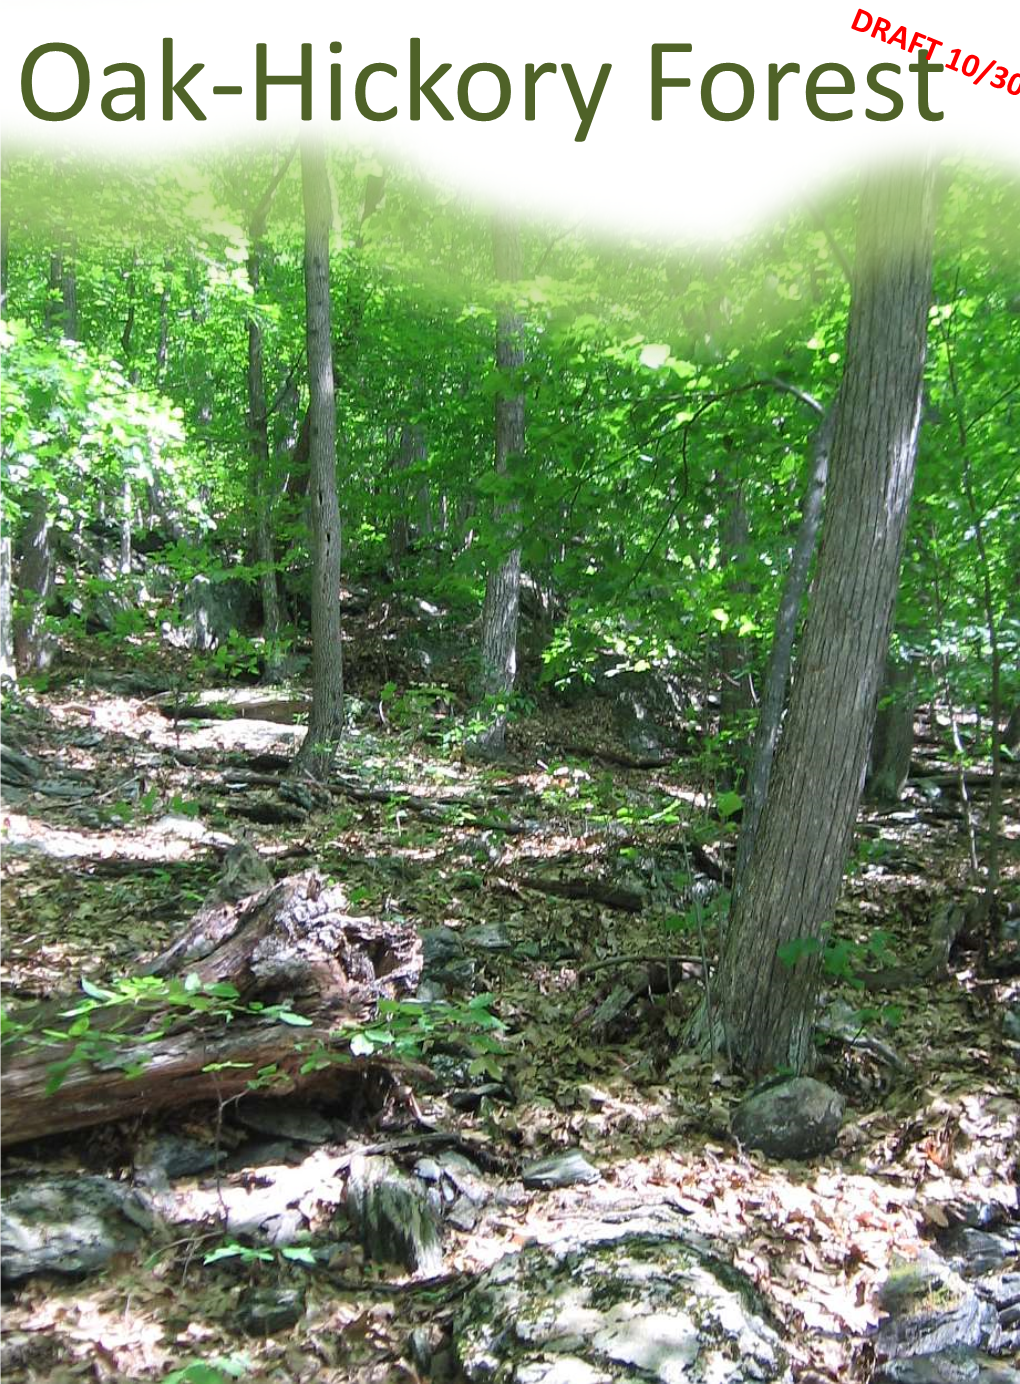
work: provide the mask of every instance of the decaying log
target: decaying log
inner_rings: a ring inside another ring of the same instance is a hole
[[[515,877],[513,882],[516,886],[558,897],[591,901],[615,909],[631,912],[640,912],[647,900],[638,891],[586,876],[559,878],[525,875]]]
[[[7,1044],[0,1083],[5,1118],[0,1139],[3,1145],[208,1099],[227,1100],[246,1091],[252,1078],[268,1067],[277,1069],[263,1094],[282,1094],[315,1085],[316,1074],[300,1071],[315,1046],[336,1047],[336,1029],[371,1018],[380,997],[397,998],[415,993],[421,969],[421,941],[411,924],[349,914],[343,888],[327,885],[314,870],[291,877],[241,902],[215,902],[201,908],[184,935],[145,970],[148,975],[164,977],[196,975],[202,985],[229,983],[239,992],[231,1022],[215,1016],[168,1017],[167,1010],[132,1010],[125,1006],[92,1010],[89,1033],[77,1043],[93,1039],[88,1059],[72,1063],[54,1095],[47,1092],[55,1065],[72,1057],[76,1042],[42,1038],[43,1028],[65,1031],[71,1020],[61,1016],[81,1001],[83,995],[67,995],[16,1018],[31,1025],[30,1037]],[[310,1021],[300,1027],[240,1010],[254,1003],[280,1005]],[[95,1034],[117,1023],[125,1036],[96,1056]],[[129,1076],[124,1068],[144,1062],[142,1075]]]

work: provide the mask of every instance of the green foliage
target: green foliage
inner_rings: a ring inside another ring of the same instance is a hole
[[[82,1062],[121,1068],[128,1078],[141,1078],[151,1060],[144,1049],[165,1037],[176,1024],[203,1021],[226,1025],[243,1016],[271,1020],[300,1030],[313,1022],[284,1002],[268,1005],[259,1001],[243,1002],[236,987],[226,982],[203,983],[195,972],[182,979],[147,976],[127,976],[101,986],[83,977],[81,984],[85,997],[58,1017],[71,1021],[61,1027],[36,1021],[23,1021],[9,1010],[0,1010],[0,1044],[39,1047],[72,1044],[70,1052],[49,1065],[46,1095],[56,1095],[71,1069]],[[335,1031],[329,1048],[318,1042],[312,1050],[296,1039],[295,1052],[303,1055],[301,1070],[305,1073],[383,1049],[405,1057],[421,1057],[442,1039],[457,1035],[472,1052],[472,1069],[494,1074],[503,1023],[489,1011],[494,997],[484,993],[459,1006],[443,1001],[432,1002],[379,1000],[375,1020]],[[247,1085],[255,1091],[271,1085],[282,1076],[275,1065],[254,1071]],[[203,1071],[254,1067],[249,1063],[208,1063]],[[140,1031],[136,1022],[139,1014],[150,1020]]]
[[[247,1246],[234,1239],[229,1239],[203,1255],[203,1264],[208,1265],[230,1259],[238,1260],[242,1264],[248,1266],[260,1263],[272,1263],[278,1258],[283,1261],[298,1263],[311,1267],[316,1265],[315,1253],[309,1245],[282,1246],[271,1248],[264,1246]]]
[[[823,970],[833,978],[844,981],[854,988],[863,989],[865,984],[859,973],[874,964],[886,965],[896,960],[889,949],[890,933],[876,927],[864,943],[854,942],[844,938],[834,938],[828,930],[823,937],[806,937],[793,939],[777,947],[777,956],[784,965],[792,968],[805,958],[820,957]]]
[[[361,231],[336,249],[332,265],[345,567],[352,574],[387,567],[397,592],[436,600],[459,627],[476,616],[487,570],[516,545],[533,590],[554,598],[541,625],[541,679],[565,692],[584,686],[598,664],[679,675],[693,687],[720,638],[741,640],[745,667],[760,675],[798,513],[817,410],[834,399],[842,366],[850,289],[834,246],[850,244],[851,197],[707,253],[631,240],[614,248],[536,226],[522,228],[523,277],[511,290],[525,317],[527,451],[498,476],[492,465],[492,397],[506,382],[492,366],[496,308],[509,290],[493,281],[489,219],[408,173],[387,169],[385,198],[361,224],[371,163],[338,153],[331,168],[340,219]],[[251,221],[280,164],[271,150],[127,169],[12,155],[3,177],[12,224],[2,403],[5,525],[23,529],[27,497],[38,495],[67,532],[91,534],[101,548],[120,521],[125,483],[136,505],[135,534],[156,523],[145,579],[64,561],[57,615],[67,629],[94,631],[99,612],[113,648],[134,654],[194,575],[261,577],[255,537],[261,513],[275,537],[274,571],[298,608],[309,599],[308,533],[303,470],[293,451],[304,415],[301,201],[295,161],[258,228]],[[900,649],[918,671],[921,690],[949,683],[955,704],[982,711],[972,753],[987,751],[990,649],[985,578],[997,627],[1004,697],[1020,697],[1020,621],[1013,609],[1011,576],[1020,561],[1014,417],[1020,321],[1016,300],[1016,182],[949,160],[940,225],[920,461],[898,609]],[[523,707],[497,706],[463,726],[426,683],[384,689],[383,708],[397,730],[436,735],[452,749],[487,729],[487,715],[521,714]],[[249,325],[262,334],[269,435],[265,475],[256,464],[245,396]],[[211,654],[211,672],[227,679],[258,674],[262,648],[234,632]],[[49,262],[58,251],[76,276],[78,342],[64,339]],[[748,520],[743,551],[732,551],[722,519],[737,489]],[[703,768],[711,781],[731,752],[735,727],[724,726]],[[248,274],[254,249],[260,262],[257,287]]]
[[[227,1357],[213,1357],[207,1361],[192,1359],[163,1377],[163,1384],[230,1384],[230,1381],[246,1378],[252,1367],[246,1356],[236,1353]]]
[[[455,1037],[466,1044],[472,1055],[469,1069],[472,1075],[484,1074],[494,1077],[499,1075],[498,1053],[503,1049],[498,1037],[504,1030],[503,1022],[490,1012],[495,996],[479,993],[464,1003],[379,1000],[377,1020],[342,1032],[349,1037],[350,1052],[356,1056],[367,1056],[384,1049],[398,1056],[412,1058],[424,1056],[437,1044]]]

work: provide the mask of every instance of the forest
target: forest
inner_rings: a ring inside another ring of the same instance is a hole
[[[3,1369],[12,1381],[600,1384],[615,1380],[895,1384],[1020,1384],[1020,607],[1020,182],[1002,170],[957,158],[864,171],[740,238],[714,245],[607,236],[476,203],[393,159],[309,141],[133,162],[4,151],[2,213],[2,525],[0,563],[2,941]]]

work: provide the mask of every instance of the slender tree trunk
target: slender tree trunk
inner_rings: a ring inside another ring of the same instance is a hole
[[[169,336],[169,311],[171,296],[171,279],[173,268],[171,260],[164,260],[164,280],[161,292],[158,313],[158,328],[155,367],[155,384],[159,388],[166,366]]]
[[[1001,678],[1002,660],[992,581],[992,569],[987,548],[984,519],[975,492],[966,414],[957,376],[951,338],[947,327],[942,323],[941,328],[947,354],[951,392],[956,414],[958,439],[963,463],[962,476],[964,493],[971,522],[978,561],[981,601],[989,643],[990,661],[990,696],[992,781],[986,831],[985,865],[986,869],[985,918],[989,936],[997,913],[1000,878],[1000,836],[1002,812],[1002,747],[1001,732],[1002,698]]]
[[[0,313],[6,314],[9,276],[10,219],[6,203],[0,207]]]
[[[44,672],[50,665],[54,654],[53,641],[46,628],[46,614],[54,583],[54,552],[51,521],[47,497],[38,490],[30,497],[30,506],[20,544],[21,550],[18,574],[18,610],[13,632],[14,655],[17,668],[22,673]]]
[[[886,663],[872,738],[864,796],[871,802],[889,804],[898,803],[908,777],[914,737],[915,684],[912,666],[890,655]]]
[[[749,590],[746,574],[748,567],[749,528],[742,483],[728,476],[719,478],[721,487],[720,560],[728,622],[719,639],[720,716],[719,720],[721,763],[718,782],[723,789],[734,789],[742,783],[748,763],[747,734],[752,702],[747,640],[739,634],[738,612],[730,607],[739,603]]]
[[[733,892],[734,901],[742,885],[768,787],[781,725],[796,632],[822,516],[835,414],[830,410],[823,421],[815,441],[799,527],[781,595],[767,669],[763,683],[744,801]]]
[[[270,444],[266,396],[263,330],[258,313],[258,299],[265,248],[264,241],[269,211],[275,194],[293,159],[293,149],[280,162],[250,218],[247,271],[252,294],[252,307],[247,320],[247,373],[248,425],[252,451],[252,486],[256,519],[255,546],[260,572],[260,588],[263,610],[263,632],[266,652],[265,681],[273,681],[278,675],[280,652],[279,644],[281,617],[273,526],[273,491],[270,470]]]
[[[397,512],[391,524],[390,537],[390,546],[392,559],[398,566],[408,552],[411,536],[410,513],[411,500],[404,475],[412,466],[425,460],[427,454],[424,430],[420,424],[406,424],[401,425],[399,443],[393,463],[395,481]],[[427,483],[418,490],[419,507],[422,511],[421,533],[428,533],[432,527],[428,510],[428,488]]]
[[[404,475],[410,464],[410,435],[406,425],[400,428],[398,441],[395,427],[387,428],[387,444],[392,456],[391,466],[394,512],[390,527],[390,555],[395,568],[399,569],[409,549],[410,543],[410,526],[407,491]]]
[[[324,148],[320,141],[309,141],[302,149],[301,160],[305,226],[305,284],[307,350],[310,394],[309,417],[310,466],[309,493],[312,516],[313,562],[312,591],[313,688],[309,728],[295,761],[295,769],[322,780],[332,766],[343,725],[343,685],[340,607],[341,527],[336,482],[336,420],[331,328],[330,263],[331,194]]]
[[[818,941],[838,896],[866,768],[876,704],[889,638],[917,450],[931,275],[933,219],[932,177],[880,175],[865,182],[859,211],[857,257],[844,375],[837,404],[828,498],[814,594],[785,727],[739,891],[734,896],[714,990],[730,1055],[740,1067],[754,1074],[785,1067],[799,1072],[811,1066],[814,1008],[820,972]],[[800,954],[792,965],[779,954],[785,943]]]
[[[54,584],[55,570],[54,540],[49,497],[39,490],[27,496],[25,525],[20,544],[21,553],[18,571],[18,611],[13,633],[14,652],[17,669],[22,673],[43,672],[51,665],[55,650],[53,641],[46,628],[46,615]],[[76,341],[78,326],[77,290],[73,261],[61,251],[50,255],[49,272],[50,297],[47,302],[45,316],[47,328],[60,333],[62,338]]]
[[[519,523],[519,502],[511,501],[496,504],[494,514],[512,545],[503,560],[488,572],[482,619],[481,654],[483,691],[490,704],[486,710],[486,727],[474,743],[475,750],[488,757],[504,753],[506,718],[505,700],[515,687],[521,556],[516,540]],[[506,390],[497,394],[495,406],[495,465],[497,473],[505,476],[523,455],[525,444],[525,397],[515,377],[524,365],[524,324],[522,315],[514,306],[504,305],[497,314],[496,365],[506,380]],[[494,264],[497,279],[512,283],[521,277],[520,230],[515,222],[496,220],[493,227]]]
[[[17,671],[14,653],[12,583],[12,547],[10,537],[5,533],[0,536],[0,683],[6,681],[17,682]]]
[[[269,468],[270,452],[265,386],[264,355],[262,327],[257,314],[257,308],[254,303],[247,322],[248,355],[247,360],[248,423],[252,458],[252,486],[254,494],[256,522],[255,543],[263,611],[263,630],[266,652],[266,677],[269,681],[275,676],[279,658],[280,611],[273,539]],[[248,274],[253,296],[257,296],[260,279],[262,249],[259,240],[253,238],[247,264]]]

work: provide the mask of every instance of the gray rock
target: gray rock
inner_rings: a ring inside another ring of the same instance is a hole
[[[171,1179],[193,1176],[213,1169],[224,1156],[213,1144],[169,1132],[163,1132],[146,1141],[135,1156],[134,1179],[136,1184],[144,1187],[165,1190]]]
[[[422,930],[422,968],[421,985],[440,988],[446,985],[459,986],[470,986],[475,976],[476,962],[466,954],[463,937],[448,926],[438,926]]]
[[[239,1319],[243,1330],[251,1335],[268,1336],[294,1326],[305,1312],[303,1296],[299,1289],[286,1287],[261,1287],[250,1290],[243,1295],[238,1304]]]
[[[522,1168],[522,1180],[525,1188],[558,1188],[581,1184],[588,1184],[601,1180],[601,1174],[578,1149],[569,1151],[533,1161]]]
[[[420,1182],[405,1175],[390,1158],[356,1156],[350,1161],[346,1207],[349,1219],[372,1261],[397,1264],[412,1272],[433,1275],[440,1271],[443,1260],[438,1211]]]
[[[761,1150],[766,1156],[781,1159],[805,1159],[829,1152],[835,1145],[844,1112],[844,1099],[838,1092],[813,1078],[797,1077],[753,1094],[740,1103],[730,1119],[733,1136],[745,1147]]]
[[[879,1366],[873,1377],[873,1384],[1020,1384],[1020,1371],[1004,1362],[995,1360],[969,1348],[961,1348],[942,1351],[935,1354],[890,1361]]]
[[[251,615],[253,607],[253,591],[247,583],[237,578],[218,576],[214,580],[201,573],[189,582],[180,603],[180,625],[166,630],[167,638],[177,646],[203,651],[212,651],[234,631],[243,631]]]
[[[454,1337],[466,1378],[479,1384],[497,1379],[503,1384],[609,1384],[640,1379],[649,1384],[687,1384],[698,1379],[719,1384],[787,1384],[791,1377],[786,1351],[748,1280],[674,1227],[639,1228],[595,1222],[582,1240],[569,1239],[549,1247],[530,1247],[497,1263],[470,1289],[454,1322]]]
[[[130,1186],[94,1176],[59,1176],[34,1179],[6,1187],[0,1210],[0,1243],[4,1280],[19,1280],[40,1273],[85,1274],[103,1268],[115,1254],[135,1252],[155,1223],[150,1204]]]
[[[923,1251],[914,1260],[894,1256],[889,1274],[878,1292],[878,1303],[888,1315],[880,1325],[876,1339],[877,1350],[883,1355],[894,1358],[917,1355],[930,1355],[952,1347],[978,1348],[985,1345],[997,1326],[997,1314],[993,1305],[984,1301],[933,1251]]]
[[[250,1096],[239,1102],[237,1109],[237,1119],[242,1125],[259,1133],[304,1144],[317,1145],[329,1142],[334,1133],[332,1124],[312,1107],[304,1103],[282,1099],[266,1099]]]
[[[460,935],[451,928],[444,926],[423,929],[421,935],[423,968],[440,967],[452,960],[460,959],[464,954],[464,943]]]
[[[502,951],[509,950],[512,946],[512,942],[505,928],[501,923],[495,922],[472,926],[466,929],[463,935],[465,944],[470,947],[487,951]]]
[[[994,1274],[1011,1266],[1020,1267],[1020,1226],[1010,1227],[998,1233],[963,1225],[953,1228],[939,1236],[939,1249],[949,1266],[966,1279]]]

